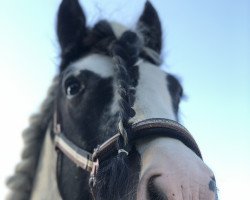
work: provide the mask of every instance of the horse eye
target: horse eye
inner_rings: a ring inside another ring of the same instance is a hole
[[[65,90],[68,97],[70,98],[78,94],[83,88],[83,86],[82,86],[80,81],[77,79],[73,77],[69,78],[67,81],[66,79],[65,86]]]

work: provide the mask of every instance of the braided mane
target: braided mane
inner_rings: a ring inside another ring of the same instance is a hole
[[[14,175],[10,177],[7,181],[7,185],[11,191],[6,200],[26,200],[30,199],[30,198],[39,160],[40,155],[46,131],[52,118],[53,112],[55,93],[58,86],[58,77],[55,77],[48,91],[47,97],[42,104],[40,111],[40,113],[33,115],[30,119],[30,126],[23,131],[22,135],[24,143],[24,148],[21,155],[21,161],[16,166]]]

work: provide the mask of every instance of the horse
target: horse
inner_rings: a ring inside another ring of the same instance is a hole
[[[39,113],[31,117],[30,125],[23,133],[25,146],[22,155],[22,160],[16,167],[14,175],[8,179],[7,184],[11,191],[6,200],[91,200],[196,200],[200,199],[213,200],[218,198],[215,178],[211,169],[203,162],[201,152],[193,137],[178,121],[179,104],[183,96],[183,88],[175,76],[160,69],[161,62],[162,36],[162,30],[160,20],[156,10],[150,2],[146,0],[144,9],[133,30],[119,24],[103,20],[99,21],[92,27],[86,26],[86,16],[78,0],[62,0],[59,9],[57,19],[57,34],[61,52],[61,60],[58,74],[54,79]]]

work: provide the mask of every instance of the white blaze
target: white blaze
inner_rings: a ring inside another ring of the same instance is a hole
[[[112,65],[112,60],[110,57],[99,54],[91,54],[91,55],[84,57],[75,62],[70,65],[71,68],[76,69],[75,75],[79,74],[81,70],[88,70],[97,74],[98,75],[103,78],[108,78],[113,76],[114,72],[113,63]]]
[[[169,92],[167,82],[166,73],[154,65],[148,62],[142,61],[139,65],[139,77],[138,84],[136,88],[135,101],[133,108],[136,113],[135,117],[130,120],[134,123],[147,119],[152,118],[164,118],[168,119],[177,120],[174,113],[172,103],[171,96]]]

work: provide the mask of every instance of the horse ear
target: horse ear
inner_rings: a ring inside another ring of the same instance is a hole
[[[150,48],[154,50],[158,53],[162,52],[161,51],[162,43],[162,30],[160,20],[156,10],[155,9],[152,4],[148,1],[145,4],[144,10],[138,21],[137,26],[137,30],[142,34],[145,46]]]
[[[75,46],[80,44],[83,38],[86,33],[86,19],[83,11],[78,1],[79,0],[63,0],[61,4],[58,12],[57,23],[57,34],[60,45],[62,50],[62,54],[64,54],[72,50]]]

